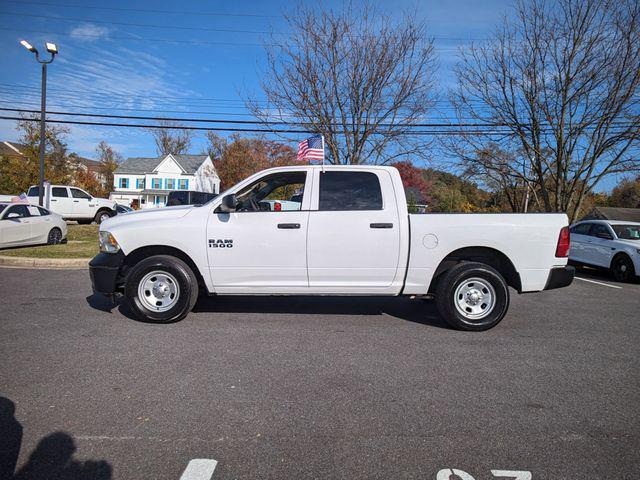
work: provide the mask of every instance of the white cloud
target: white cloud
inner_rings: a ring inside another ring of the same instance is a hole
[[[90,42],[98,40],[103,38],[107,38],[109,34],[109,29],[103,26],[99,26],[91,23],[83,23],[76,27],[71,30],[70,34],[72,38]]]

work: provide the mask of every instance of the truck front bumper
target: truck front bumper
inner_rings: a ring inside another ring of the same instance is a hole
[[[552,268],[549,274],[544,290],[547,290],[565,287],[571,284],[574,278],[575,272],[575,268],[571,266],[566,266],[562,267],[558,267]]]
[[[89,263],[89,268],[93,291],[109,295],[115,294],[118,278],[121,266],[124,262],[125,255],[121,251],[115,254],[107,253],[100,253],[93,258]]]

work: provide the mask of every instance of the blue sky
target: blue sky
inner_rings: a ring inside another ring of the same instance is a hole
[[[55,42],[61,52],[49,69],[48,110],[97,111],[122,115],[248,118],[244,105],[246,97],[261,98],[259,79],[265,65],[263,42],[268,40],[267,32],[287,33],[282,14],[290,11],[294,2],[285,0],[269,1],[169,1],[149,0],[100,2],[93,0],[2,0],[0,7],[0,105],[39,109],[40,68],[29,53],[17,43],[24,37],[42,51],[45,41]],[[414,9],[427,22],[430,34],[435,37],[439,64],[437,75],[441,97],[453,81],[451,67],[456,61],[458,49],[470,41],[485,38],[505,14],[509,16],[513,10],[513,0],[405,1],[379,1],[375,2],[378,10],[394,15],[405,9]],[[68,141],[72,150],[92,159],[98,141],[105,140],[125,157],[156,155],[151,135],[142,129],[81,126],[72,126]],[[14,121],[0,120],[0,140],[17,140]],[[204,147],[204,133],[197,133],[192,150],[198,154]],[[342,2],[315,2],[311,5],[336,6]],[[447,117],[451,112],[442,110],[433,114],[435,118]],[[611,188],[609,182],[602,188]]]

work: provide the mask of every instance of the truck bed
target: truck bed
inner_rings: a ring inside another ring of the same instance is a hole
[[[521,293],[544,290],[551,267],[567,265],[567,258],[555,258],[555,252],[560,230],[569,223],[566,214],[410,214],[410,249],[407,275],[404,293],[419,294],[424,291],[425,280],[429,285],[438,267],[446,257],[461,249],[489,249],[507,257],[519,275]]]

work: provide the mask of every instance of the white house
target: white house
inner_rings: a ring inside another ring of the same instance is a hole
[[[220,180],[216,172],[211,159],[208,155],[169,155],[156,158],[129,158],[117,167],[114,173],[114,191],[110,194],[110,198],[120,204],[142,208],[148,208],[161,207],[166,205],[169,192],[175,190],[195,191],[219,194]]]

